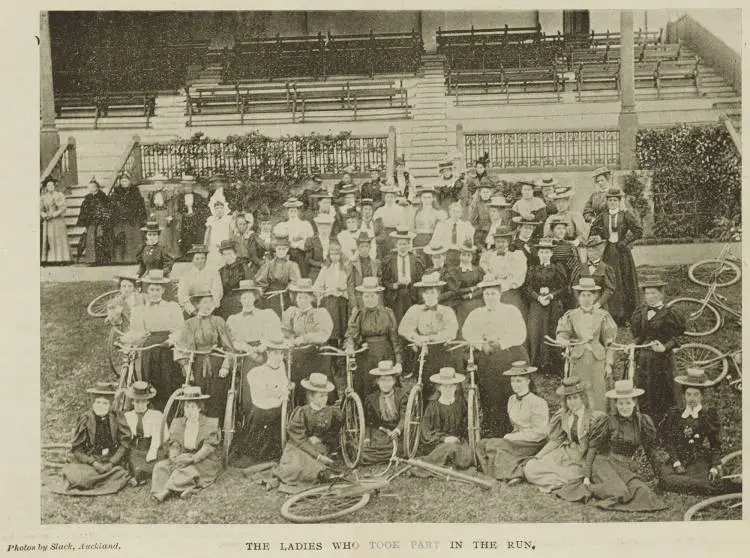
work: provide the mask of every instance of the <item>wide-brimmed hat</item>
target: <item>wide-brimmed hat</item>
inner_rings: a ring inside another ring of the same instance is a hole
[[[379,191],[383,194],[389,193],[398,194],[400,193],[400,189],[396,186],[391,184],[385,184],[381,186],[380,185]]]
[[[593,277],[587,277],[585,276],[580,278],[578,284],[572,286],[573,289],[577,291],[597,291],[601,290],[601,286],[597,285]]]
[[[242,281],[241,279],[237,288],[233,289],[235,291],[254,291],[259,293],[263,290],[261,287],[255,284],[254,280],[250,279],[243,279]]]
[[[210,395],[202,393],[200,386],[185,386],[180,389],[180,391],[173,397],[177,400],[182,401],[196,401],[209,399]]]
[[[145,285],[152,284],[162,284],[162,285],[171,283],[171,280],[165,276],[163,269],[149,269],[141,278],[141,283]]]
[[[525,225],[532,226],[538,226],[542,222],[534,220],[529,220],[521,216],[512,217],[512,221],[520,227]]]
[[[548,222],[551,230],[552,229],[558,225],[562,225],[566,227],[569,225],[568,221],[562,217],[554,215],[549,218]]]
[[[444,367],[440,368],[439,372],[430,376],[430,381],[437,384],[446,385],[458,384],[463,382],[465,378],[465,374],[457,373],[453,367]]]
[[[490,207],[510,207],[511,204],[507,201],[503,195],[498,195],[496,196],[492,196],[490,201],[488,205]]]
[[[202,290],[196,292],[189,295],[189,299],[192,301],[198,301],[204,298],[213,298],[213,293],[207,290]]]
[[[436,190],[435,190],[434,186],[428,185],[425,185],[417,187],[416,192],[416,196],[420,196],[425,193],[429,193],[434,194]]]
[[[194,244],[187,253],[189,255],[201,253],[204,254],[208,254],[210,251],[207,245],[203,244]]]
[[[612,197],[620,199],[624,197],[625,193],[618,187],[614,187],[608,189],[605,194],[605,198],[612,198]]]
[[[553,195],[553,199],[565,199],[573,197],[575,195],[575,191],[572,187],[568,186],[556,187]]]
[[[493,238],[501,238],[510,237],[514,235],[514,230],[504,226],[499,226],[493,234]]]
[[[262,342],[266,347],[267,349],[280,350],[288,350],[291,346],[288,340],[286,340],[283,336],[273,335],[272,337],[264,338]]]
[[[556,395],[564,397],[576,394],[583,393],[589,388],[588,383],[583,381],[577,376],[571,376],[562,380],[562,384],[556,389]]]
[[[136,284],[141,282],[140,277],[126,273],[119,273],[114,276],[114,280],[119,284],[123,279],[128,280]]]
[[[611,176],[611,171],[605,166],[604,166],[596,168],[593,172],[592,170],[592,178],[595,179],[599,176],[605,174],[610,174]]]
[[[379,285],[377,277],[364,277],[362,280],[362,284],[355,287],[356,291],[365,293],[366,292],[372,292],[372,293],[384,291],[384,287]]]
[[[544,176],[536,182],[536,186],[537,185],[542,188],[547,187],[555,187],[559,184],[557,180],[552,176]]]
[[[325,374],[317,372],[312,372],[309,377],[301,380],[301,384],[303,388],[309,391],[327,393],[335,390],[334,384],[330,382]]]
[[[106,381],[100,381],[95,383],[94,387],[86,389],[86,392],[93,395],[104,396],[112,396],[116,395],[118,387],[117,383]]]
[[[287,199],[287,200],[283,205],[284,208],[299,208],[303,206],[305,204],[299,200],[295,197],[291,197]]]
[[[517,376],[528,375],[538,370],[538,368],[533,366],[528,365],[528,362],[524,361],[515,361],[511,364],[511,368],[503,372],[503,376]]]
[[[59,181],[58,179],[52,176],[46,176],[41,182],[42,187],[48,183],[48,182],[52,182],[56,185]]]
[[[706,374],[704,369],[691,367],[686,369],[686,374],[675,377],[674,381],[681,385],[689,387],[698,387],[700,388],[714,386],[714,382],[710,380]]]
[[[415,283],[413,287],[420,288],[438,288],[443,286],[447,283],[441,280],[439,272],[434,272],[430,273],[423,274],[421,281]]]
[[[423,250],[424,253],[431,256],[439,255],[443,255],[447,253],[449,249],[448,247],[438,243],[434,244],[430,244],[424,247]]]
[[[214,174],[210,176],[208,180],[209,184],[217,182],[227,182],[227,179],[225,175],[221,173],[214,173]]]
[[[290,245],[289,237],[285,235],[275,235],[273,241],[273,245],[274,247],[279,246],[285,246],[289,247]]]
[[[156,181],[162,182],[166,182],[168,179],[168,177],[162,173],[161,172],[157,172],[157,173],[151,176],[150,179],[153,182],[158,182]]]
[[[438,171],[441,172],[448,169],[453,169],[454,163],[452,160],[445,160],[438,163]]]
[[[370,235],[367,231],[363,230],[361,230],[355,240],[356,244],[365,243],[371,243],[374,237]]]
[[[315,291],[313,284],[312,278],[299,278],[297,281],[289,285],[289,290],[296,293],[302,292],[311,293]]]
[[[368,374],[375,376],[383,376],[398,375],[401,373],[401,369],[399,365],[394,365],[394,362],[389,360],[383,360],[378,363],[378,367],[370,370]]]
[[[503,280],[493,276],[486,276],[483,280],[476,285],[476,288],[480,289],[491,288],[501,288],[502,289],[504,281]]]
[[[605,397],[612,399],[633,398],[641,395],[645,393],[643,389],[634,387],[633,381],[628,379],[614,381],[614,389],[610,390],[605,393]]]
[[[412,240],[416,235],[407,228],[403,227],[398,227],[396,231],[390,233],[389,237],[396,239],[403,239]]]
[[[350,194],[356,194],[357,190],[356,186],[353,184],[349,184],[351,185],[346,185],[341,187],[339,190],[339,195],[342,196]]]
[[[554,241],[548,237],[544,237],[539,240],[534,246],[537,250],[541,249],[545,249],[554,250],[555,246]]]
[[[156,396],[157,390],[147,382],[143,381],[136,381],[126,389],[125,393],[126,397],[134,401],[141,400],[149,400]]]
[[[606,240],[595,234],[596,235],[592,235],[585,241],[584,246],[588,248],[598,246],[607,242]]]
[[[662,279],[659,275],[647,275],[640,279],[639,283],[640,289],[651,288],[661,288],[665,287],[668,283]]]
[[[226,239],[221,241],[218,246],[219,253],[221,253],[225,250],[229,250],[230,249],[236,251],[237,249],[236,244],[233,240],[229,239]]]
[[[362,206],[370,206],[374,205],[374,200],[370,198],[361,198],[359,201],[359,205]]]
[[[140,230],[147,233],[152,232],[160,233],[163,229],[159,225],[158,221],[148,221],[145,226],[140,228]]]

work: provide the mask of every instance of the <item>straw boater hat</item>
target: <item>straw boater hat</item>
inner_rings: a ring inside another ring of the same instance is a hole
[[[209,252],[208,246],[204,244],[194,244],[191,248],[187,253],[189,255],[201,253],[204,254],[208,254]]]
[[[533,220],[528,220],[520,216],[512,217],[512,221],[520,227],[528,225],[529,226],[538,226],[542,222],[531,219]]]
[[[390,233],[389,237],[396,239],[405,239],[412,240],[416,236],[415,233],[411,232],[408,228],[399,226],[396,231]]]
[[[276,335],[272,335],[274,336],[262,340],[263,345],[268,349],[275,350],[286,350],[291,347],[289,342],[282,336]]]
[[[548,237],[546,237],[539,240],[537,244],[534,245],[537,250],[544,249],[554,250],[555,245],[552,239]]]
[[[158,172],[150,177],[151,182],[165,182],[169,179],[168,178],[167,176],[160,172]]]
[[[438,271],[433,273],[428,273],[423,275],[421,281],[415,283],[413,287],[420,288],[439,288],[447,284],[446,282],[441,280]]]
[[[98,396],[115,396],[118,387],[117,383],[105,381],[96,382],[94,387],[86,389],[87,393]]]
[[[255,282],[251,279],[243,279],[245,280],[240,280],[238,288],[232,289],[235,291],[254,291],[258,293],[262,291],[261,287],[255,284]]]
[[[149,400],[156,396],[157,390],[145,381],[136,381],[131,386],[126,389],[125,393],[126,397],[133,401],[142,400]]]
[[[309,377],[301,380],[302,387],[308,391],[328,393],[336,389],[335,388],[334,384],[329,381],[326,375],[318,372],[312,372]]]
[[[621,189],[617,187],[612,187],[614,188],[609,188],[606,192],[605,197],[608,198],[615,198],[622,199],[625,195],[625,194]]]
[[[472,239],[466,239],[464,243],[460,244],[458,247],[459,251],[464,252],[476,252],[477,248],[473,243]]]
[[[135,284],[139,283],[141,280],[139,277],[125,273],[119,273],[114,276],[115,282],[119,283],[123,280],[128,280],[134,283]]]
[[[378,363],[378,367],[369,371],[369,374],[375,376],[386,376],[397,375],[401,373],[400,365],[394,365],[394,362],[389,360],[385,360]]]
[[[369,198],[361,198],[359,201],[359,205],[362,206],[372,206],[374,203],[373,199]]]
[[[417,187],[417,191],[416,192],[417,196],[421,196],[422,194],[429,193],[433,194],[435,193],[435,189],[433,186],[429,185],[423,185],[425,186],[421,186]]]
[[[595,283],[594,277],[580,277],[578,284],[572,286],[573,289],[577,291],[597,291],[601,290],[601,287]]]
[[[175,399],[181,401],[196,401],[209,399],[210,395],[202,393],[200,386],[184,386],[176,396],[175,394]]]
[[[162,285],[171,283],[171,280],[169,278],[165,277],[163,269],[151,269],[141,277],[141,283],[145,285],[152,284],[162,284]]]
[[[449,385],[458,384],[464,381],[466,375],[457,373],[453,367],[444,367],[439,369],[439,373],[430,376],[430,381],[437,384],[444,385]]]
[[[366,292],[375,293],[384,291],[384,287],[379,285],[377,277],[364,277],[361,285],[355,287],[356,291],[365,293]]]
[[[274,237],[273,244],[274,247],[279,246],[285,246],[289,247],[290,245],[289,239],[288,236],[284,235],[278,235]]]
[[[705,373],[705,370],[700,368],[687,368],[685,375],[678,376],[673,380],[679,384],[688,387],[694,387],[701,388],[713,386],[714,382],[709,379]]]
[[[291,197],[287,199],[287,200],[283,205],[284,208],[299,208],[303,206],[303,203],[300,201],[295,197]]]
[[[348,166],[342,169],[342,174],[353,174],[355,169],[354,169],[353,165],[348,165]]]
[[[611,171],[606,167],[604,166],[596,169],[592,172],[592,178],[595,179],[599,176],[604,174],[611,175]]]
[[[438,255],[442,255],[446,254],[449,248],[441,244],[430,244],[423,248],[423,252],[428,255],[433,256]]]
[[[550,176],[545,176],[535,183],[542,188],[547,187],[554,187],[558,186],[558,181],[554,177]]]
[[[549,222],[550,228],[553,229],[557,226],[563,225],[567,228],[568,224],[567,220],[559,216],[555,215],[554,215],[550,217]]]
[[[584,246],[588,248],[598,246],[607,242],[607,241],[602,238],[598,235],[592,235],[585,241]]]
[[[440,174],[444,170],[452,170],[454,165],[453,161],[451,160],[445,160],[438,163],[438,171]]]
[[[293,292],[313,293],[315,291],[312,280],[311,278],[299,278],[296,282],[289,285],[289,290]]]
[[[492,237],[496,239],[499,238],[506,238],[514,236],[514,232],[512,229],[505,227],[498,227],[494,233]]]
[[[355,240],[357,245],[358,244],[362,243],[366,243],[370,244],[374,237],[371,236],[367,231],[363,230],[361,230]]]
[[[641,395],[645,393],[643,389],[634,387],[633,381],[628,379],[614,381],[614,389],[607,391],[605,395],[608,398],[612,399],[633,398]]]
[[[198,302],[205,298],[213,298],[214,294],[207,290],[202,290],[204,291],[199,291],[194,293],[189,296],[190,302]]]
[[[557,388],[556,393],[559,396],[565,397],[571,395],[582,393],[584,393],[589,387],[587,382],[583,382],[578,376],[571,376],[562,380],[562,384]]]
[[[640,280],[639,285],[641,289],[650,288],[662,288],[667,286],[667,282],[663,280],[660,276],[656,275],[646,275]]]
[[[146,233],[153,232],[160,233],[163,229],[159,225],[157,221],[148,221],[145,226],[140,228],[140,230]]]
[[[218,246],[219,252],[219,253],[223,253],[223,251],[228,250],[232,250],[236,251],[236,244],[233,240],[227,239],[221,241]]]
[[[480,289],[491,288],[500,288],[502,291],[502,288],[504,281],[496,277],[490,277],[486,276],[483,280],[476,285],[476,288]]]
[[[507,202],[503,195],[492,196],[492,197],[488,205],[490,207],[509,207],[511,204]]]
[[[564,186],[556,188],[553,195],[553,199],[567,199],[572,197],[575,195],[575,191],[572,187],[568,186]]]
[[[510,369],[503,372],[503,376],[516,376],[529,375],[534,372],[538,370],[538,368],[533,366],[529,366],[526,361],[514,361],[512,364]]]

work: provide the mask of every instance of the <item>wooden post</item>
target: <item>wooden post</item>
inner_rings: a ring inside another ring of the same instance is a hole
[[[60,146],[59,135],[55,125],[55,111],[54,90],[52,70],[51,42],[49,26],[49,13],[43,10],[40,14],[40,33],[39,37],[40,55],[40,86],[41,116],[40,139],[40,170],[45,169],[54,156]]]
[[[635,108],[634,54],[633,12],[629,10],[622,10],[620,16],[621,52],[619,74],[621,109],[619,117],[620,139],[620,169],[635,169],[637,164],[635,151],[636,147],[636,136],[638,129],[638,120]]]
[[[78,185],[77,152],[76,141],[73,136],[70,136],[67,141],[68,145],[68,179],[65,187],[68,188],[73,185]]]
[[[395,171],[396,145],[396,129],[394,126],[390,126],[388,130],[388,135],[386,145],[387,150],[386,157],[386,172],[387,182],[390,183],[393,179]]]
[[[459,155],[459,172],[467,168],[466,163],[465,142],[463,126],[460,123],[456,125],[456,148]]]

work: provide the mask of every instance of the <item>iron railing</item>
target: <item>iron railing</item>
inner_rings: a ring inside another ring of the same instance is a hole
[[[111,192],[115,185],[121,173],[125,172],[129,173],[133,184],[137,184],[141,183],[144,177],[142,170],[141,159],[141,148],[142,146],[139,135],[134,135],[126,147],[115,169],[115,172],[111,182],[108,186],[107,193]]]
[[[551,169],[592,168],[600,166],[618,167],[620,162],[619,143],[619,130],[614,129],[584,130],[513,131],[493,132],[464,132],[464,145],[466,161],[470,162],[475,160],[486,152],[489,153],[491,167],[498,169]]]
[[[66,191],[73,186],[78,184],[77,154],[75,138],[69,137],[66,143],[60,146],[50,161],[41,173],[40,184],[48,177],[55,178],[58,182],[60,191]]]

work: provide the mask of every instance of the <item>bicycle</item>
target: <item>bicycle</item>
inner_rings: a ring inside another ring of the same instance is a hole
[[[699,285],[709,287],[713,285],[720,287],[724,287],[729,286],[737,282],[741,276],[741,260],[729,254],[730,244],[725,244],[719,254],[717,258],[702,260],[691,265],[688,270],[688,275],[690,280]]]
[[[232,364],[230,384],[227,396],[222,436],[223,451],[223,455],[225,466],[228,466],[229,454],[235,431],[235,423],[238,412],[238,408],[241,404],[241,399],[238,395],[241,391],[241,381],[238,385],[237,378],[237,372],[240,367],[241,359],[250,355],[250,352],[240,353],[231,352],[218,348],[212,354],[219,355],[225,357],[232,357]]]
[[[352,375],[357,366],[354,356],[369,349],[366,343],[359,349],[353,352],[349,352],[330,345],[323,346],[320,350],[321,355],[333,357],[346,357],[346,388],[344,398],[341,403],[341,407],[344,418],[344,422],[340,431],[340,445],[343,459],[347,466],[352,469],[356,467],[360,461],[366,434],[364,408],[360,397],[353,388],[353,380]]]
[[[684,521],[742,520],[742,491],[734,493],[724,494],[707,498],[690,507],[684,514]],[[735,484],[739,488],[741,488],[742,476],[742,451],[738,450],[730,453],[721,459],[720,471],[724,472],[728,470],[729,474],[723,475],[721,478]]]
[[[126,401],[125,390],[136,381],[141,380],[140,372],[136,370],[135,364],[138,357],[145,351],[160,347],[168,346],[166,342],[159,343],[146,346],[138,346],[116,342],[114,345],[125,355],[122,364],[118,384],[113,401],[112,406],[116,411],[125,412]],[[147,339],[144,336],[143,340]]]
[[[742,311],[728,305],[726,297],[716,292],[718,283],[711,283],[705,295],[702,299],[690,297],[679,297],[668,302],[667,306],[677,309],[685,319],[686,323],[685,335],[696,337],[707,336],[717,331],[725,322],[725,314],[737,320],[738,324],[742,326]],[[718,311],[723,310],[723,314]]]
[[[423,411],[423,400],[422,396],[423,386],[423,370],[429,345],[445,344],[444,340],[436,342],[427,342],[420,344],[413,343],[408,345],[410,347],[419,347],[420,350],[417,380],[415,384],[411,389],[408,397],[404,420],[404,454],[412,459],[416,454],[418,449],[420,438],[420,428]]]
[[[106,292],[93,299],[87,306],[87,312],[90,316],[103,318],[107,316],[108,304],[121,293],[119,289],[115,289]]]
[[[469,446],[476,459],[476,447],[481,437],[481,410],[479,398],[479,389],[476,380],[476,373],[478,369],[475,363],[474,352],[474,345],[464,341],[456,341],[449,343],[454,346],[449,350],[454,350],[468,346],[469,352],[466,368],[469,380],[469,386],[467,392],[467,419],[468,425],[467,429]]]
[[[563,350],[562,354],[563,358],[563,379],[568,378],[570,374],[570,368],[571,352],[573,347],[584,345],[590,341],[571,341],[566,345],[562,345],[557,342],[557,340],[545,334],[544,340],[545,344],[552,347],[562,348]]]
[[[286,375],[289,387],[289,393],[287,398],[282,402],[281,419],[281,447],[285,448],[287,437],[287,426],[293,412],[296,407],[296,391],[297,387],[291,376],[293,352],[298,349],[305,349],[310,347],[310,344],[299,346],[293,346],[291,343],[286,351]]]
[[[613,343],[609,346],[614,350],[627,353],[627,373],[625,378],[634,382],[635,376],[635,353],[636,349],[647,349],[653,347],[653,342],[649,342],[649,343],[637,345],[632,343],[630,344],[625,344]]]
[[[729,369],[729,365],[728,358],[741,351],[724,353],[709,345],[697,343],[688,343],[676,348],[674,352],[678,370],[684,370],[688,368],[703,368],[712,385],[720,383],[728,375]]]

